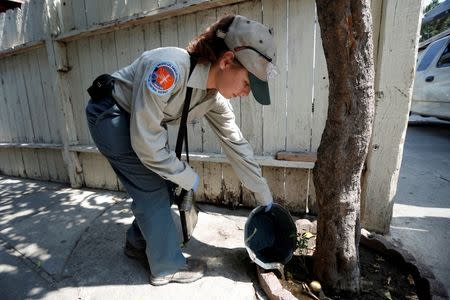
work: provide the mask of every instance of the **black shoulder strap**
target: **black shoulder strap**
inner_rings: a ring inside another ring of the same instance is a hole
[[[186,160],[189,164],[188,143],[187,124],[187,118],[189,110],[192,93],[192,88],[188,86],[186,93],[182,115],[178,133],[175,152],[177,157],[181,160],[181,156],[183,140],[185,141]],[[190,60],[190,64],[189,79],[197,62],[191,55]]]

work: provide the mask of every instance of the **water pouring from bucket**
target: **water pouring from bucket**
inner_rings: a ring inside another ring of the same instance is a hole
[[[246,222],[244,231],[245,245],[251,260],[261,267],[267,270],[272,269],[279,269],[284,277],[283,267],[291,259],[296,248],[297,230],[294,222],[288,210],[282,206],[275,203],[269,211],[265,212],[264,207],[260,206],[254,209],[250,214]]]

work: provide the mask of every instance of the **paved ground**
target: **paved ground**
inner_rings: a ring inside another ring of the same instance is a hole
[[[71,189],[64,185],[5,177],[0,177],[0,288],[1,299],[133,299],[255,299],[255,289],[260,293],[254,283],[254,269],[244,248],[243,239],[243,229],[249,210],[234,211],[203,205],[198,224],[193,238],[185,250],[185,254],[200,257],[208,263],[208,271],[206,277],[195,283],[187,285],[173,284],[156,288],[148,284],[148,271],[137,262],[129,259],[122,254],[125,232],[132,219],[126,194],[86,189],[81,190]],[[439,279],[450,288],[450,236],[450,124],[420,118],[409,125],[391,229],[388,238],[399,243],[432,268]]]
[[[445,122],[432,118],[424,118],[416,116],[411,116],[408,128],[403,158],[391,225],[388,238],[402,245],[419,259],[432,268],[434,273],[446,286],[450,295],[450,148],[450,122]]]
[[[232,211],[202,204],[198,224],[194,235],[184,252],[187,256],[192,255],[207,261],[208,269],[206,277],[197,282],[188,285],[174,284],[156,288],[148,284],[148,271],[137,262],[123,255],[122,250],[126,230],[133,220],[129,207],[130,201],[121,193],[101,191],[71,189],[58,184],[4,177],[0,177],[0,279],[1,299],[171,299],[255,299],[254,274],[254,266],[250,262],[243,241],[243,229],[249,210]]]

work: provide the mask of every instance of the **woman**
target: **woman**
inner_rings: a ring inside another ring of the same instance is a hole
[[[272,197],[268,186],[254,158],[252,148],[243,137],[235,122],[235,118],[228,99],[239,96],[247,96],[251,90],[257,101],[263,104],[270,104],[267,79],[275,74],[275,49],[271,30],[262,24],[238,15],[231,15],[220,19],[192,41],[186,50],[173,47],[160,48],[145,52],[132,64],[97,82],[100,88],[90,87],[91,98],[86,109],[90,132],[99,150],[107,159],[133,200],[131,207],[135,218],[127,233],[125,252],[130,257],[148,260],[151,271],[150,284],[161,285],[171,282],[192,282],[202,277],[205,269],[204,263],[196,259],[185,259],[181,251],[179,236],[171,216],[168,183],[174,183],[186,190],[196,191],[200,178],[188,164],[180,160],[168,148],[168,134],[166,124],[180,119],[188,87],[192,88],[192,93],[188,121],[204,115],[216,134],[233,168],[245,186],[254,193],[256,200],[268,210],[272,204]]]

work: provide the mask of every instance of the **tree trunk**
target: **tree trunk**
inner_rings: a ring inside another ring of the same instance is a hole
[[[326,286],[343,291],[355,293],[359,292],[359,252],[361,175],[368,150],[372,127],[374,111],[374,74],[371,12],[369,6],[369,0],[316,0],[319,23],[329,77],[329,97],[328,116],[318,151],[317,160],[313,173],[318,207],[318,222],[316,248],[314,260],[314,275]]]

